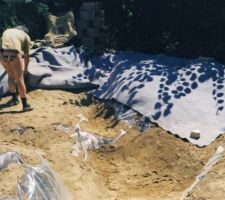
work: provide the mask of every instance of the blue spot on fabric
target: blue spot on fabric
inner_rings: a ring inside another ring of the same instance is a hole
[[[224,102],[224,100],[218,100],[217,103],[220,104]]]
[[[169,88],[167,87],[164,88],[165,91],[169,91]]]
[[[149,82],[153,81],[153,78],[149,76],[147,78],[146,76],[146,81]]]
[[[178,86],[177,89],[178,91],[182,91],[183,89],[183,87],[182,86]]]
[[[184,92],[185,90],[185,93],[190,94],[191,93],[191,89],[189,88],[185,88]]]
[[[191,81],[193,81],[197,78],[196,74],[192,74],[190,78]]]
[[[217,97],[221,97],[225,95],[223,93],[219,93],[218,92]]]
[[[167,107],[169,109],[171,109],[173,106],[172,102],[171,104],[170,102]]]
[[[187,95],[184,93],[180,93],[180,96],[184,96],[183,97]]]
[[[217,109],[220,111],[221,111],[225,108],[222,106]]]
[[[164,117],[168,116],[171,112],[170,109],[166,109],[163,114]]]
[[[168,103],[168,101],[172,98],[169,96],[164,96],[162,99],[164,103]]]
[[[223,85],[219,85],[218,84],[217,89],[221,89],[225,87]]]
[[[191,84],[191,88],[194,89],[196,89],[198,86],[199,85],[195,82]]]
[[[172,90],[171,93],[176,94],[179,92],[175,90]]]
[[[139,89],[140,89],[144,87],[144,84],[140,84],[140,85],[136,87]]]
[[[87,76],[90,72],[90,70],[88,69],[84,71],[84,75],[86,75]]]
[[[218,80],[217,82],[218,84],[222,84],[223,82],[223,80]]]
[[[183,82],[182,85],[185,86],[189,86],[189,83],[187,82]]]
[[[207,79],[206,75],[200,75],[198,79],[200,83],[201,82],[202,83],[203,82],[207,80]]]
[[[152,116],[154,120],[158,120],[159,119],[161,115],[161,111],[157,112],[154,116]]]
[[[186,74],[188,76],[192,74],[192,72],[191,71],[187,71]]]
[[[161,103],[157,102],[154,107],[156,109],[161,109],[162,105]]]

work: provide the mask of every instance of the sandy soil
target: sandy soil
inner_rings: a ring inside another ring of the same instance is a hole
[[[157,126],[142,134],[135,128],[130,129],[122,122],[115,124],[113,116],[109,117],[105,117],[98,102],[90,102],[85,93],[75,93],[53,90],[49,91],[45,90],[36,90],[29,93],[29,99],[34,108],[31,112],[23,113],[17,112],[21,109],[21,105],[16,106],[0,110],[0,153],[9,150],[16,151],[21,154],[28,163],[33,164],[37,163],[38,154],[42,155],[49,163],[52,168],[59,176],[75,200],[155,200],[159,199],[166,200],[179,200],[184,190],[192,184],[198,174],[219,145],[224,145],[225,140],[224,136],[219,137],[214,143],[204,148],[199,148],[172,135]],[[110,137],[116,136],[122,127],[128,133],[115,145],[88,152],[88,159],[85,163],[83,156],[75,157],[71,156],[71,147],[73,144],[73,139],[63,132],[56,128],[57,123],[70,126],[76,124],[79,120],[74,116],[81,113],[90,121],[82,123],[82,129],[91,132]],[[188,198],[192,200],[199,199],[207,199],[220,200],[225,199],[225,160],[223,156],[220,162],[216,165],[194,190]],[[15,194],[17,179],[23,173],[23,169],[15,164],[0,172],[0,197],[7,196]],[[16,129],[18,125],[24,127],[25,131],[23,135],[17,134]],[[6,102],[10,97],[5,97],[0,103]]]

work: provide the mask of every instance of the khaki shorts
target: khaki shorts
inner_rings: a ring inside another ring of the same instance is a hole
[[[5,49],[1,49],[1,53],[2,59],[5,60],[3,61],[8,63],[11,62],[17,57],[19,52],[17,50]]]

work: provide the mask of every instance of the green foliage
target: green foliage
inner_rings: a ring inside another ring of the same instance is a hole
[[[47,23],[46,18],[48,15],[48,8],[45,4],[39,3],[35,3],[32,2],[28,3],[19,4],[15,7],[15,11],[16,15],[20,22],[24,24],[28,27],[31,38],[42,38],[47,31]]]
[[[2,33],[5,29],[14,27],[19,24],[23,24],[27,26],[29,30],[29,35],[30,35],[32,39],[42,38],[43,36],[47,31],[47,23],[46,18],[48,14],[48,9],[47,5],[40,3],[28,2],[30,3],[17,3],[9,5],[1,5],[0,8],[0,32]]]
[[[78,20],[79,8],[82,2],[89,1],[101,1],[105,10],[106,18],[106,25],[108,28],[108,48],[119,49],[119,50],[128,49],[154,54],[166,54],[187,57],[195,57],[200,56],[213,57],[225,61],[225,11],[225,1],[201,0],[169,0],[165,1],[161,0],[156,1],[154,0],[34,0],[27,3],[22,3],[10,6],[0,5],[0,32],[7,28],[12,27],[21,23],[27,25],[30,31],[30,34],[33,39],[42,38],[47,31],[47,26],[45,18],[49,12],[56,14],[70,10],[74,10],[75,20]]]
[[[1,5],[0,8],[0,33],[1,33],[6,29],[14,26],[19,23],[19,21],[16,16],[14,10],[13,11],[10,7],[3,5]]]
[[[201,56],[214,57],[220,60],[225,60],[224,54],[225,38],[225,31],[224,27],[225,23],[225,15],[224,11],[225,7],[225,1],[201,0],[169,0],[165,1],[161,0],[157,1],[153,0],[101,0],[106,10],[106,15],[107,25],[109,28],[110,41],[109,46],[119,49],[130,49],[150,53],[163,53],[177,56],[194,57]]]

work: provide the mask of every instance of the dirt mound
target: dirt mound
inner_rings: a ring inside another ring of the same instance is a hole
[[[17,151],[31,164],[37,162],[37,155],[41,155],[46,159],[62,180],[67,188],[75,199],[106,200],[146,200],[165,199],[176,200],[180,199],[183,191],[190,186],[209,158],[212,155],[219,144],[223,145],[225,140],[224,136],[220,137],[217,141],[205,148],[199,148],[170,134],[158,127],[154,127],[142,134],[135,128],[129,129],[122,121],[115,125],[113,117],[104,118],[103,115],[98,115],[99,111],[99,103],[88,102],[87,96],[83,93],[78,94],[62,91],[55,91],[37,90],[29,93],[30,102],[35,109],[31,112],[23,113],[15,112],[21,110],[21,105],[0,110],[0,119],[1,123],[0,128],[0,153],[9,150]],[[103,136],[113,137],[116,136],[121,128],[127,131],[127,134],[114,145],[103,147],[95,151],[88,151],[88,158],[85,163],[83,155],[74,158],[71,153],[72,150],[73,140],[70,136],[55,127],[59,124],[70,126],[74,125],[79,121],[75,116],[78,114],[83,114],[89,121],[81,124],[83,130],[96,133]],[[193,192],[189,199],[222,199],[225,195],[224,185],[225,174],[224,176],[225,168],[224,157],[202,181]],[[0,197],[14,194],[16,190],[15,186],[16,178],[21,172],[19,168],[13,165],[0,173]],[[17,131],[18,126],[24,129],[24,134],[20,135]],[[5,97],[1,103],[7,101],[8,97]]]

